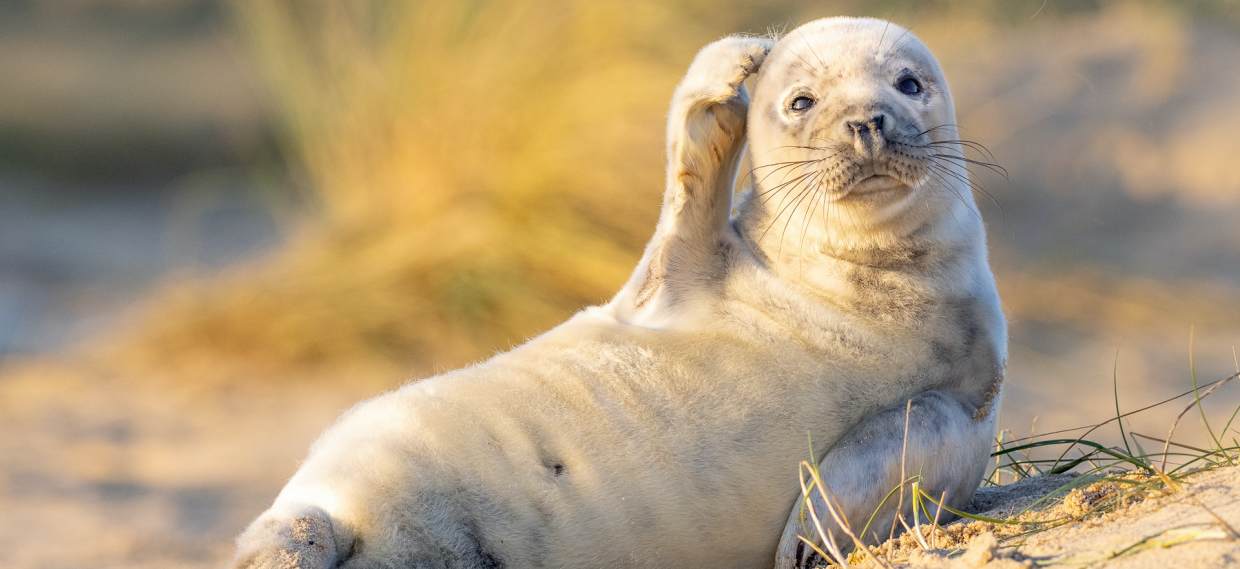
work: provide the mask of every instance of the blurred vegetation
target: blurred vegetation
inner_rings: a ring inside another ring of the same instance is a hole
[[[267,77],[284,119],[284,147],[305,177],[319,216],[277,261],[255,273],[245,270],[203,302],[198,291],[182,291],[186,298],[161,309],[156,342],[161,353],[218,355],[282,365],[380,357],[400,366],[450,366],[512,344],[551,326],[584,305],[605,300],[625,278],[654,222],[661,190],[662,116],[666,99],[692,51],[716,29],[731,29],[739,22],[697,17],[710,13],[707,1],[671,8],[658,3],[566,2],[551,9],[539,1],[438,3],[236,3],[238,19]]]
[[[792,2],[731,2],[726,10],[707,0],[676,3],[558,1],[368,2],[234,2],[234,22],[258,66],[279,119],[278,144],[314,207],[310,220],[280,253],[215,280],[170,286],[138,343],[141,357],[157,362],[174,353],[179,366],[197,357],[207,366],[230,360],[284,368],[361,361],[424,371],[458,365],[512,345],[555,324],[582,306],[606,300],[627,275],[655,223],[662,181],[662,119],[668,96],[697,47],[725,33],[778,31],[832,13],[872,15],[909,23],[947,59],[978,57],[975,46],[1037,18],[1044,26],[1082,14],[1120,14],[1110,20],[1141,24],[1143,16],[1114,3],[968,2],[844,2],[825,7]],[[1186,7],[1171,3],[1152,4],[1153,26],[1173,26],[1180,9],[1215,15],[1228,26],[1237,16],[1229,1]],[[1001,140],[1005,123],[982,116],[975,131]],[[959,81],[966,98],[987,100],[974,93],[980,80]],[[998,112],[1025,113],[1018,97]],[[1036,288],[1026,298],[1054,297],[1055,293]],[[1058,103],[1073,94],[1061,89],[1052,93]]]

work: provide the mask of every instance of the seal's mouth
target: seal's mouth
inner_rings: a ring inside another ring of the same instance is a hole
[[[911,189],[914,184],[908,175],[914,162],[906,159],[898,164],[886,157],[878,160],[862,160],[854,162],[849,169],[851,175],[836,187],[835,196],[836,200],[855,199],[867,200],[893,198]]]
[[[908,189],[909,186],[897,178],[884,174],[872,174],[862,178],[845,190],[848,195],[872,195],[899,190]]]

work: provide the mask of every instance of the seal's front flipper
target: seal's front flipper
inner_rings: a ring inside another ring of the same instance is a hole
[[[639,265],[611,305],[622,320],[649,326],[660,326],[694,295],[708,293],[721,280],[726,266],[727,249],[735,243],[728,228],[734,174],[744,141],[748,100],[741,83],[759,68],[772,43],[765,38],[727,37],[708,45],[699,52],[674,94],[669,115],[667,137],[668,162],[666,188],[659,223]]]
[[[903,404],[872,415],[854,427],[827,453],[818,466],[836,513],[847,522],[852,533],[868,544],[876,544],[886,539],[895,527],[897,535],[904,528],[895,521],[898,507],[907,525],[913,525],[910,479],[916,477],[920,487],[937,500],[944,495],[949,506],[958,509],[967,507],[985,472],[995,431],[995,412],[978,415],[976,409],[945,392],[931,391],[914,397],[908,410]],[[823,547],[818,525],[847,553],[854,544],[828,511],[822,495],[815,490],[810,495],[819,524],[812,522],[807,503],[799,496],[792,508],[777,550],[775,569],[796,569],[813,566],[806,562],[813,550],[802,543],[798,535],[813,539],[819,547]],[[944,510],[936,517],[940,523],[955,517]],[[931,519],[935,518],[936,504],[924,502]],[[904,494],[893,493],[904,479]]]

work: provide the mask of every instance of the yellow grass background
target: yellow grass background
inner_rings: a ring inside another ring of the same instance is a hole
[[[285,149],[304,173],[319,215],[273,264],[241,277],[224,291],[178,304],[158,330],[160,351],[180,355],[201,350],[280,366],[375,358],[421,368],[459,364],[543,330],[584,305],[601,301],[624,279],[652,225],[660,198],[661,114],[684,54],[707,33],[704,26],[672,33],[694,9],[709,12],[708,3],[671,8],[654,3],[512,1],[488,3],[236,3],[239,19],[285,120]]]

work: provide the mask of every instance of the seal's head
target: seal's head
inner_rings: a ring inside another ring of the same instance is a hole
[[[865,242],[900,240],[953,208],[975,209],[969,190],[956,128],[953,103],[941,67],[925,45],[905,28],[877,19],[829,18],[807,23],[781,38],[768,55],[756,79],[748,116],[750,150],[754,167],[754,199],[762,199],[765,226],[818,226],[821,233],[845,247]]]

